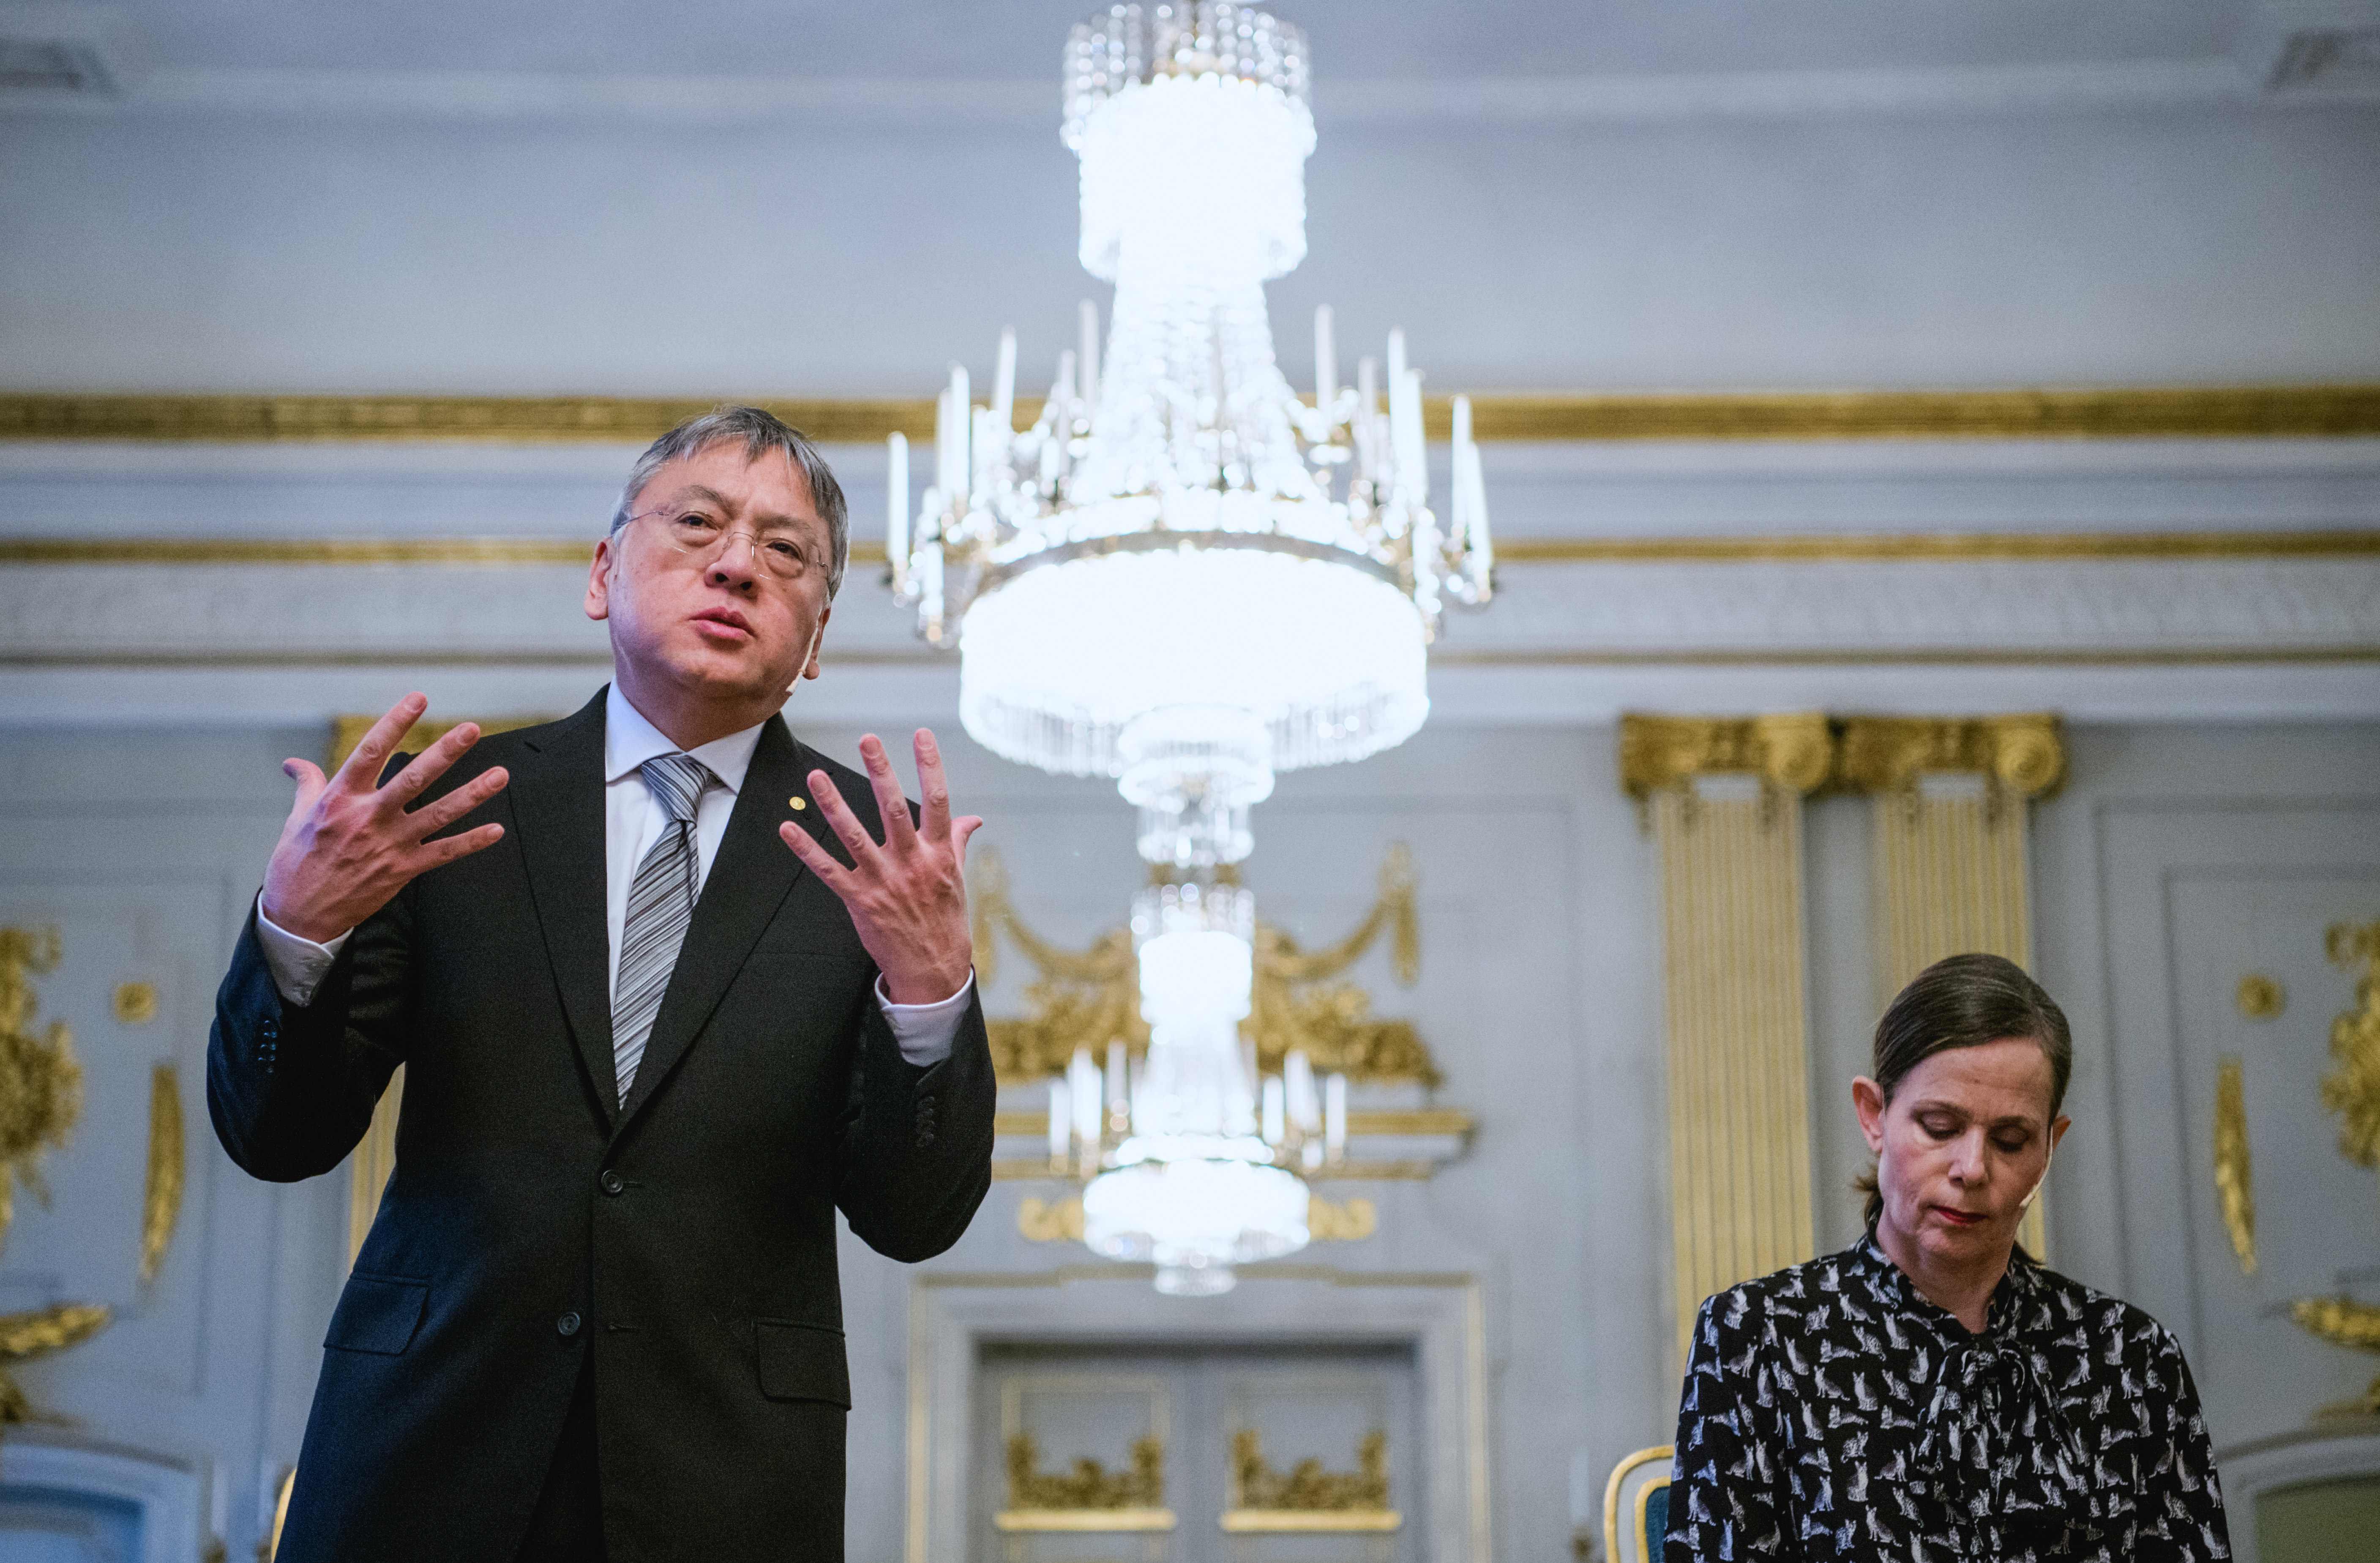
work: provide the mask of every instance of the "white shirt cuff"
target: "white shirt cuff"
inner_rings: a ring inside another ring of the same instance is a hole
[[[270,974],[284,1000],[293,1007],[306,1008],[352,931],[342,933],[325,943],[318,943],[278,927],[263,912],[260,892],[255,909],[259,943]]]
[[[904,1057],[914,1067],[925,1070],[947,1059],[975,987],[971,972],[958,991],[949,999],[929,1004],[899,1004],[892,1001],[880,974],[874,994]]]

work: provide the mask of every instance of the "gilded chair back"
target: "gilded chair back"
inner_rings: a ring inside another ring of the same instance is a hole
[[[1673,1447],[1662,1444],[1627,1455],[1614,1467],[1607,1484],[1604,1507],[1604,1528],[1606,1553],[1611,1563],[1658,1563],[1667,1529],[1667,1506]]]

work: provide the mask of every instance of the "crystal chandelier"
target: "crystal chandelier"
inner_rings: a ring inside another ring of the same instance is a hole
[[[1344,1130],[1344,1080],[1318,1084],[1295,1060],[1284,1075],[1260,1080],[1237,1028],[1249,1011],[1253,902],[1235,867],[1252,850],[1249,814],[1281,770],[1358,759],[1404,741],[1427,718],[1426,651],[1447,604],[1487,601],[1493,559],[1468,400],[1455,397],[1447,515],[1431,508],[1419,371],[1407,365],[1402,332],[1341,384],[1328,308],[1316,312],[1316,397],[1299,398],[1276,365],[1263,286],[1305,258],[1304,162],[1315,145],[1304,34],[1261,10],[1216,2],[1114,6],[1074,29],[1065,50],[1062,139],[1081,159],[1081,263],[1116,289],[1105,351],[1092,302],[1032,426],[1015,428],[1015,335],[1002,333],[991,397],[978,406],[962,367],[940,397],[932,477],[912,524],[905,441],[891,437],[890,581],[930,643],[959,647],[963,724],[995,754],[1057,773],[1111,776],[1140,812],[1137,848],[1154,870],[1133,915],[1148,1058],[1099,1070],[1086,1055],[1051,1089],[1053,1153],[1062,1130],[1084,1178],[1085,1242],[1105,1256],[1155,1262],[1160,1290],[1186,1294],[1227,1290],[1234,1265],[1294,1252],[1307,1242],[1305,1180]]]

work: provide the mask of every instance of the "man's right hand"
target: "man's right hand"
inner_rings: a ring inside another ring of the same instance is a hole
[[[269,865],[262,891],[261,910],[275,927],[321,944],[354,929],[421,873],[488,847],[502,838],[503,827],[493,822],[435,842],[425,840],[472,811],[507,785],[508,772],[495,766],[427,807],[408,812],[409,806],[479,739],[479,727],[467,721],[447,733],[382,787],[374,782],[405,734],[427,709],[423,695],[408,694],[378,721],[332,778],[302,757],[285,760],[283,770],[298,783],[294,806]]]

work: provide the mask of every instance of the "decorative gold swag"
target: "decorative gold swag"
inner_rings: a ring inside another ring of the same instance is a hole
[[[30,978],[55,971],[63,952],[55,928],[0,927],[0,1247],[14,1218],[14,1185],[21,1183],[45,1205],[49,1196],[38,1165],[45,1151],[64,1148],[81,1114],[83,1076],[66,1022],[55,1020],[36,1033],[37,998]],[[178,1078],[172,1063],[160,1063],[152,1070],[149,1133],[138,1278],[143,1286],[154,1280],[175,1232],[183,1192],[184,1149]],[[104,1303],[70,1302],[0,1315],[0,1429],[39,1417],[9,1370],[15,1365],[70,1349],[102,1331],[114,1316]],[[147,1015],[125,1007],[125,995],[119,994],[119,1017],[137,1023]]]
[[[1278,1072],[1290,1051],[1303,1048],[1318,1073],[1343,1072],[1358,1083],[1406,1082],[1435,1087],[1441,1078],[1429,1052],[1409,1022],[1374,1018],[1362,987],[1336,981],[1387,934],[1398,982],[1409,987],[1419,976],[1419,928],[1411,852],[1401,842],[1390,848],[1380,872],[1378,898],[1354,931],[1327,949],[1308,952],[1287,931],[1260,920],[1256,927],[1253,1010],[1243,1030],[1255,1042],[1260,1070]],[[1024,923],[1009,895],[1006,870],[996,854],[985,850],[969,871],[977,969],[986,983],[994,978],[1002,938],[1021,952],[1038,975],[1026,989],[1026,1015],[989,1023],[996,1072],[1002,1084],[1019,1084],[1062,1073],[1078,1047],[1100,1058],[1111,1042],[1120,1040],[1136,1056],[1148,1046],[1148,1028],[1139,1012],[1136,968],[1129,928],[1111,928],[1082,950],[1067,950],[1044,939]]]

